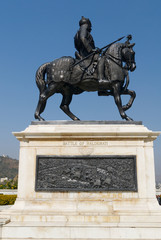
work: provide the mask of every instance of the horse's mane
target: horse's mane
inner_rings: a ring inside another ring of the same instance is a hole
[[[116,58],[121,58],[121,50],[123,46],[123,43],[114,43],[116,44],[112,44],[108,49],[106,52],[106,54],[109,54],[115,57]]]

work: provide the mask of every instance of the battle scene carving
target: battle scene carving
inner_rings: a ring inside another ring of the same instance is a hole
[[[135,156],[100,156],[86,157],[82,156],[82,157],[77,156],[75,157],[37,156],[37,162],[36,191],[100,191],[137,191],[136,166],[136,161]]]

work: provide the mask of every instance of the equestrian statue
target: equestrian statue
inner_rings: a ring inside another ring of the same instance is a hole
[[[129,75],[128,71],[134,71],[136,67],[135,58],[135,53],[133,49],[134,43],[131,44],[132,36],[128,34],[127,39],[124,43],[119,43],[124,37],[120,38],[117,40],[100,49],[95,47],[95,43],[91,34],[91,23],[88,18],[82,17],[79,23],[80,28],[77,32],[74,38],[74,42],[76,50],[75,54],[75,58],[69,56],[65,56],[50,62],[44,64],[39,67],[36,73],[36,83],[40,92],[38,104],[35,113],[35,118],[40,121],[44,121],[40,114],[44,111],[46,104],[48,98],[56,93],[62,93],[62,101],[60,107],[72,120],[81,120],[71,112],[69,106],[72,100],[72,96],[83,93],[85,91],[97,91],[99,96],[113,96],[122,119],[129,121],[134,121],[124,112],[131,107],[136,95],[134,91],[128,89],[129,81]],[[121,95],[130,95],[130,99],[126,105],[122,105]]]

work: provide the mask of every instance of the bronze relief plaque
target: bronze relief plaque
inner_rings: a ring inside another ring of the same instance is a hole
[[[36,180],[35,189],[36,191],[53,192],[57,192],[72,191],[76,192],[85,191],[131,191],[136,192],[137,190],[136,158],[136,156],[60,156],[37,156],[36,171]]]

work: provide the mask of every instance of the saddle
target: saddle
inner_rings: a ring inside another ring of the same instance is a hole
[[[83,61],[79,64],[80,67],[82,71],[86,73],[86,74],[90,76],[93,75],[97,67],[98,63],[98,59],[99,55],[97,54],[94,55]],[[81,55],[76,51],[75,53],[76,63],[82,60],[83,59]]]

